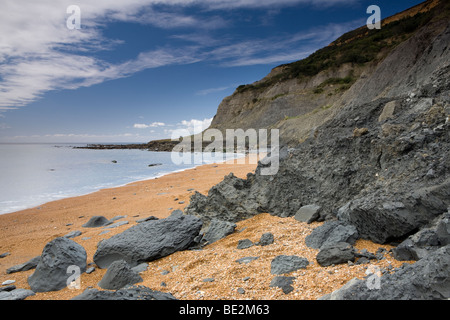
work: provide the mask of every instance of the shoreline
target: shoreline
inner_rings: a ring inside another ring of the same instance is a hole
[[[257,164],[250,164],[250,160],[245,164],[234,164],[233,160],[226,162],[201,165],[196,167],[164,175],[162,177],[132,182],[123,186],[103,189],[84,195],[52,201],[35,207],[0,215],[0,255],[9,251],[10,255],[0,259],[0,283],[11,279],[16,280],[16,288],[29,288],[26,278],[35,270],[10,274],[6,274],[6,270],[12,266],[23,263],[41,254],[45,244],[57,237],[61,237],[72,231],[80,230],[83,234],[73,240],[84,246],[88,254],[88,263],[92,261],[92,257],[95,252],[97,244],[101,239],[108,238],[136,224],[136,220],[152,216],[159,218],[166,218],[173,210],[182,209],[189,203],[190,197],[196,191],[206,194],[210,188],[223,180],[224,176],[232,173],[239,177],[245,178],[247,174],[255,170]],[[105,235],[99,235],[103,230],[99,228],[85,228],[81,226],[94,216],[103,216],[109,219],[118,216],[127,216],[118,221],[128,221],[128,224],[112,229]]]
[[[223,160],[202,164],[193,164],[192,167],[174,170],[175,171],[164,172],[152,177],[148,177],[119,184],[115,185],[107,186],[93,187],[91,191],[77,193],[70,195],[63,195],[61,196],[51,195],[48,200],[37,201],[33,204],[25,205],[22,206],[16,205],[17,209],[13,209],[10,211],[4,212],[0,212],[0,216],[7,214],[10,214],[39,207],[48,203],[51,202],[88,195],[92,193],[98,192],[102,190],[109,189],[124,187],[130,184],[156,179],[158,179],[167,175],[194,169],[206,165],[222,164],[224,163],[236,161],[239,159],[246,159],[246,163],[253,164],[252,160],[248,160],[250,156],[246,155],[232,159],[227,159],[227,157],[224,153]],[[264,153],[260,153],[260,159],[266,154]],[[236,156],[237,154],[233,154]]]

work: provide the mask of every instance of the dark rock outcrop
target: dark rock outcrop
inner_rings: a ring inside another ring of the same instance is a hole
[[[357,228],[360,237],[380,243],[398,242],[419,230],[441,214],[447,211],[450,201],[450,122],[448,116],[450,109],[450,27],[440,22],[426,27],[402,45],[402,51],[396,49],[381,63],[370,77],[360,79],[331,118],[315,130],[315,135],[296,146],[280,150],[280,164],[278,172],[273,175],[261,175],[263,164],[259,164],[254,174],[249,174],[245,180],[230,175],[210,190],[207,197],[196,192],[185,212],[201,217],[207,223],[213,218],[235,222],[265,212],[282,217],[294,216],[304,205],[314,204],[321,207],[318,221],[336,218]],[[403,63],[411,80],[419,78],[416,82],[403,78],[404,72],[399,72],[393,76],[390,70],[395,69],[405,50],[415,51],[415,56],[409,55]],[[379,123],[379,118],[387,104],[395,100],[395,114]],[[354,138],[353,133],[355,128],[367,128],[366,134]],[[391,77],[395,85],[404,89],[398,90],[385,80]],[[368,100],[364,90],[369,90],[373,99]],[[419,40],[424,50],[418,50],[415,46]],[[389,96],[383,96],[383,90],[389,90]]]
[[[136,266],[141,263],[152,261],[156,259],[164,257],[177,251],[184,250],[190,247],[194,240],[198,235],[202,226],[201,220],[197,217],[186,215],[172,215],[165,219],[146,221],[132,227],[108,239],[101,241],[94,256],[94,262],[101,268],[108,268],[111,263],[117,260],[124,260],[132,267]]]
[[[414,260],[419,260],[425,257],[430,253],[438,249],[443,246],[450,244],[450,208],[448,212],[435,219],[432,223],[409,237],[395,248],[393,250],[394,258],[401,261]]]
[[[366,279],[354,279],[338,290],[321,298],[323,300],[441,300],[450,298],[450,244],[431,253],[426,257],[411,265],[405,264],[398,270],[391,274],[388,273],[380,276],[373,274]],[[370,277],[379,277],[379,283],[374,285]]]

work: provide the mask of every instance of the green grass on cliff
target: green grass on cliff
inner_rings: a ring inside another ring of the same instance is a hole
[[[361,65],[374,61],[378,58],[380,53],[384,50],[388,51],[411,36],[414,32],[427,23],[434,17],[434,10],[431,11],[423,13],[419,13],[414,16],[401,19],[382,26],[381,30],[370,30],[364,27],[355,30],[347,33],[342,36],[330,45],[319,50],[302,60],[288,64],[279,66],[284,68],[283,72],[255,85],[255,84],[242,85],[237,88],[237,93],[256,90],[263,90],[278,82],[294,79],[300,79],[316,76],[319,72],[333,68],[337,68],[346,63],[351,63]]]

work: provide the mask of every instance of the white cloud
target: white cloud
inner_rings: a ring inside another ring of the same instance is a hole
[[[137,129],[144,129],[154,127],[161,127],[166,126],[166,124],[162,122],[154,122],[150,124],[134,124],[134,126],[133,127]]]
[[[190,120],[184,120],[179,124],[177,125],[181,125],[181,129],[187,129],[192,134],[196,134],[201,132],[205,130],[210,126],[213,119],[214,118],[206,118],[203,120],[192,119]]]
[[[0,112],[26,105],[38,99],[45,93],[51,90],[70,89],[90,86],[110,80],[126,77],[143,70],[169,65],[193,63],[207,59],[219,61],[224,65],[240,65],[251,64],[279,62],[288,57],[294,57],[294,51],[286,52],[283,57],[267,48],[275,48],[279,52],[286,48],[287,42],[270,43],[274,39],[237,43],[230,43],[223,39],[213,42],[202,37],[195,38],[192,30],[207,30],[226,27],[230,22],[225,20],[215,13],[211,16],[195,15],[196,10],[183,11],[184,8],[196,6],[203,10],[225,10],[239,8],[269,8],[274,9],[301,3],[309,5],[329,5],[351,3],[357,0],[165,0],[77,0],[76,4],[81,8],[81,30],[70,30],[66,27],[67,7],[73,4],[73,0],[45,0],[33,1],[1,0],[0,7]],[[110,50],[121,44],[121,40],[106,38],[101,32],[108,23],[116,21],[149,24],[163,29],[183,28],[183,32],[191,32],[193,45],[180,48],[162,48],[140,53],[136,58],[117,64],[110,63],[99,59],[94,53],[104,50]]]

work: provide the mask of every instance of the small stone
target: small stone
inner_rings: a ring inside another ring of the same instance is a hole
[[[115,223],[104,227],[103,229],[110,229],[122,226],[123,225],[125,225],[129,223],[128,221],[120,221]]]
[[[237,292],[240,294],[245,294],[245,290],[244,289],[240,287],[240,288],[237,289]]]
[[[86,274],[90,274],[95,271],[95,267],[91,267],[86,270]]]
[[[296,277],[289,277],[281,276],[277,276],[271,281],[270,286],[271,287],[278,287],[282,289],[283,293],[288,294],[294,290],[293,286],[292,285],[295,278]]]
[[[272,244],[274,241],[274,237],[272,233],[268,232],[269,233],[265,233],[261,236],[260,240],[257,244],[261,246],[264,246]]]
[[[213,278],[207,278],[203,279],[203,282],[213,282],[216,280]]]
[[[79,236],[83,233],[81,231],[75,230],[77,231],[72,231],[64,236],[66,238],[74,238]]]
[[[0,292],[8,292],[16,289],[16,286],[14,285],[6,285],[8,286],[0,287]]]
[[[254,245],[252,241],[248,239],[243,239],[245,240],[239,240],[237,247],[237,249],[246,249],[252,247]]]
[[[246,264],[251,262],[259,258],[260,257],[245,257],[241,258],[235,261],[241,264]]]
[[[2,285],[3,286],[10,285],[16,282],[15,280],[7,280],[3,282]]]

